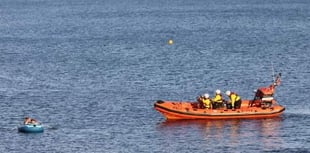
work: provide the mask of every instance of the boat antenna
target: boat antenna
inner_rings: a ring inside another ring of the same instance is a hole
[[[274,83],[275,81],[275,74],[273,64],[271,60],[272,75],[273,81]]]

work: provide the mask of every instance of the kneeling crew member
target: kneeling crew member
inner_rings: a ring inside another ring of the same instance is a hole
[[[241,105],[241,103],[242,101],[240,96],[234,92],[228,91],[226,91],[226,95],[230,98],[232,109],[232,110],[239,109],[240,109]]]

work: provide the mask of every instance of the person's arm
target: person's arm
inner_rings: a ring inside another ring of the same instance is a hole
[[[236,95],[234,94],[231,95],[231,101],[233,107],[235,105]]]

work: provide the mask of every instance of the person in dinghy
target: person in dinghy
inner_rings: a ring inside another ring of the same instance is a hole
[[[25,125],[29,124],[38,125],[39,123],[36,119],[32,118],[31,118],[27,116],[26,118],[25,116],[24,123]]]

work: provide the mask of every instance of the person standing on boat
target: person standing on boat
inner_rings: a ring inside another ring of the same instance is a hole
[[[226,94],[230,99],[231,106],[233,111],[236,109],[240,109],[241,105],[241,103],[242,101],[240,96],[234,92],[228,91],[226,91]],[[227,109],[229,109],[228,107]]]
[[[209,95],[210,94],[205,94],[202,101],[205,108],[207,109],[211,109],[212,105],[212,101]]]
[[[219,108],[221,108],[223,106],[223,102],[224,100],[220,90],[218,88],[216,91],[215,97],[213,99],[214,104],[213,102],[214,105],[213,106],[214,109]]]

